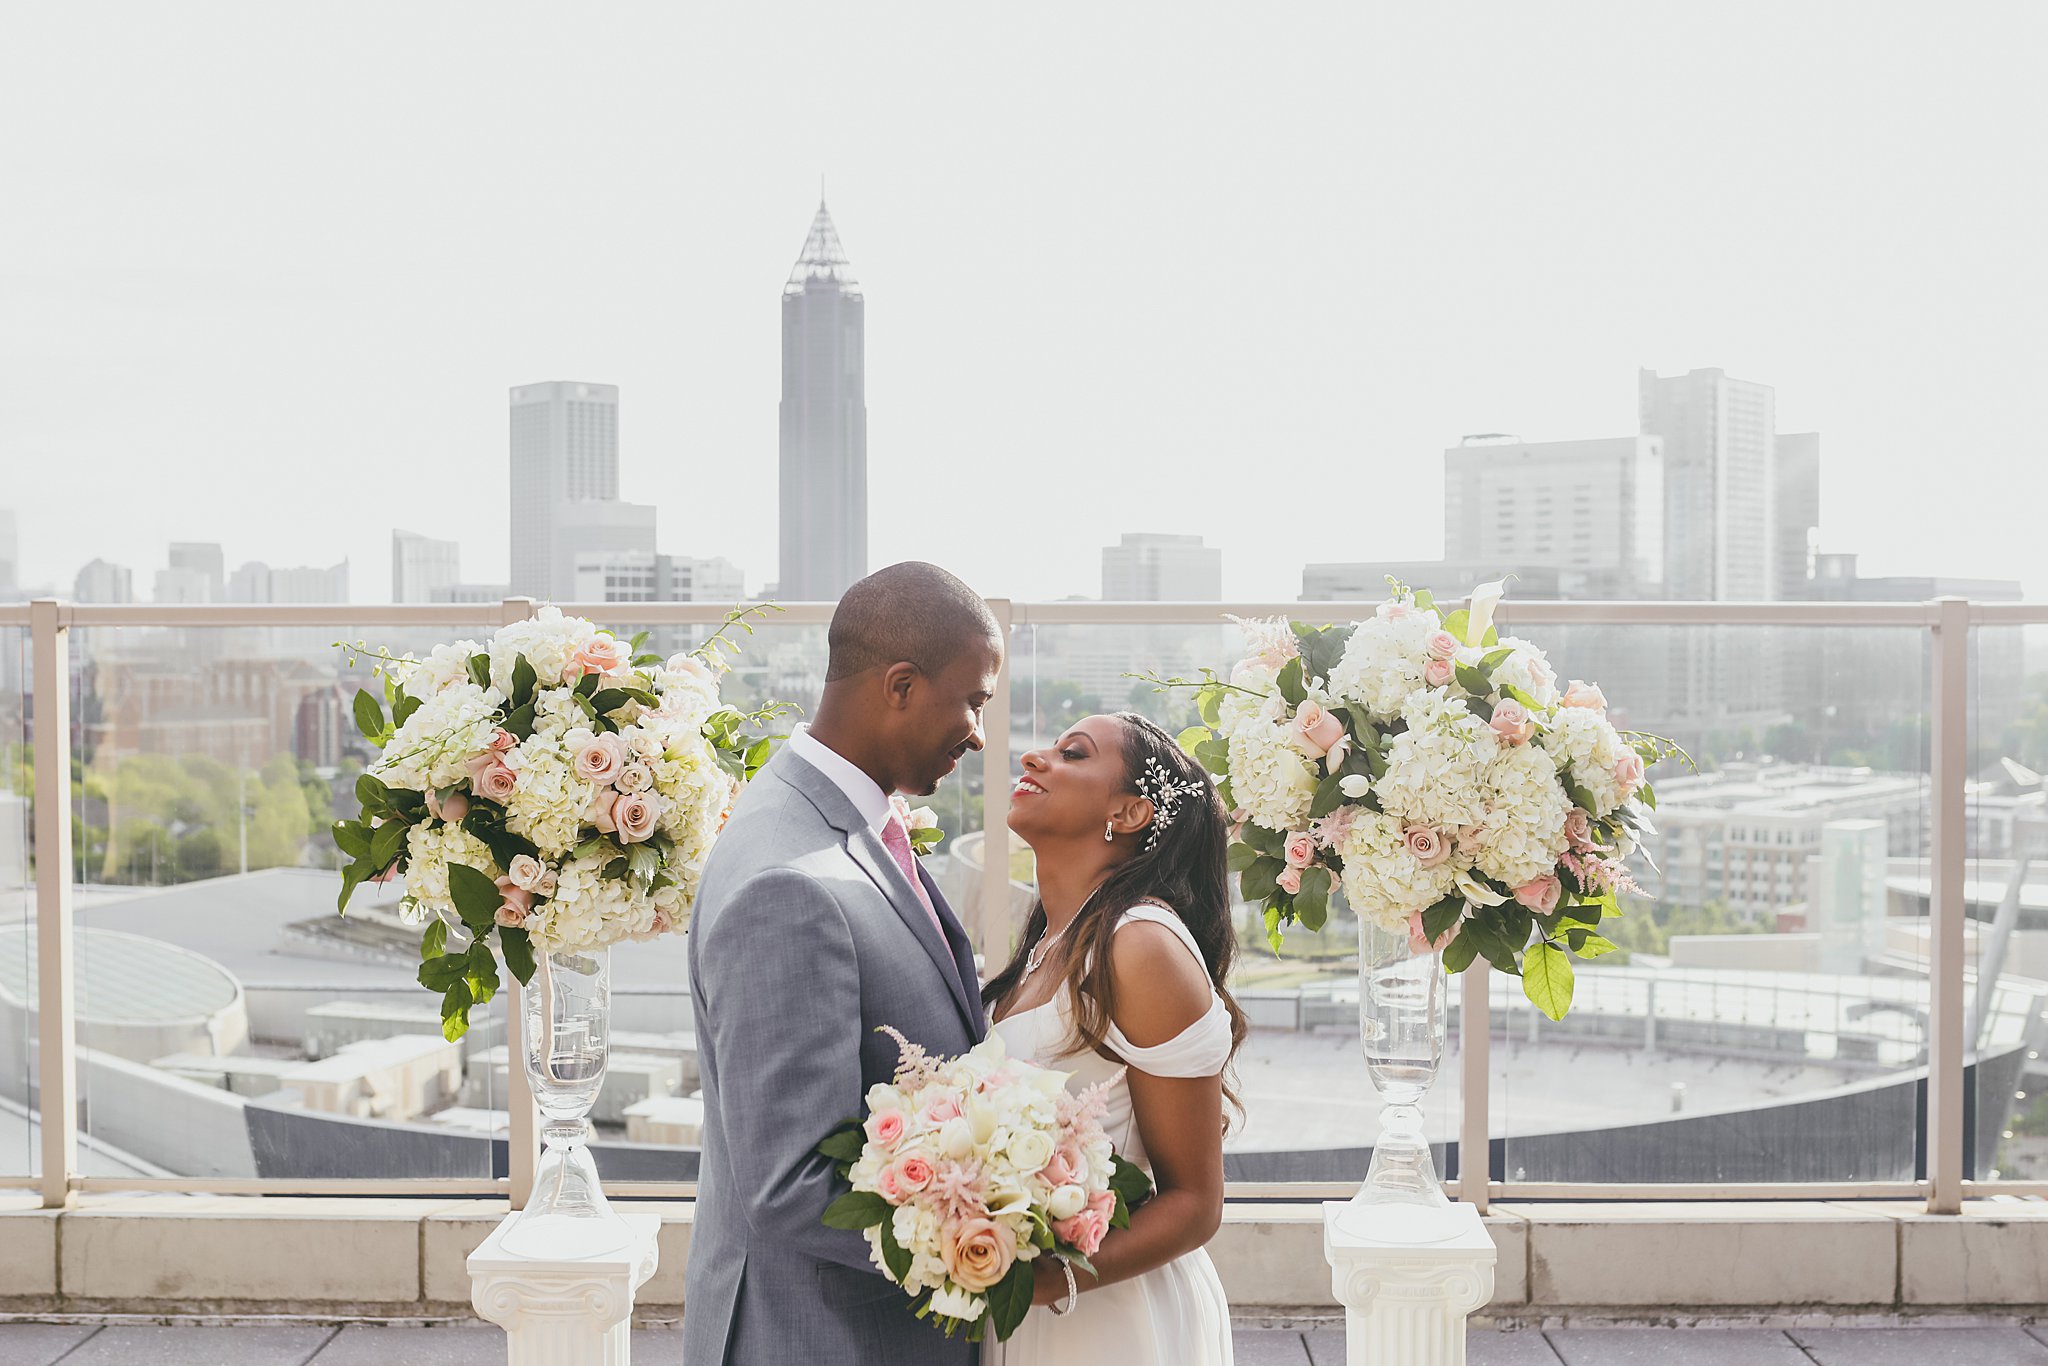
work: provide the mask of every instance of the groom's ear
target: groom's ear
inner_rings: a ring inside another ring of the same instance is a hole
[[[907,710],[910,704],[913,685],[922,679],[922,672],[914,663],[903,661],[892,665],[883,671],[882,678],[884,694],[889,706],[898,710]]]

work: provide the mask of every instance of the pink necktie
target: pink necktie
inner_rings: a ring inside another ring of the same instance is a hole
[[[948,942],[941,922],[924,888],[920,879],[906,829],[899,816],[892,812],[881,834],[882,841],[912,886],[920,903],[926,911],[943,944]]]

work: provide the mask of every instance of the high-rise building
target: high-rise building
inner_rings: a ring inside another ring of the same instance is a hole
[[[168,568],[156,574],[154,600],[159,603],[191,604],[226,601],[224,559],[222,548],[218,543],[196,543],[174,542],[169,547]]]
[[[96,558],[79,570],[74,587],[74,598],[77,602],[89,604],[123,604],[134,602],[133,573],[128,568]]]
[[[451,587],[460,580],[459,545],[456,541],[435,539],[402,530],[392,532],[392,560],[391,601],[401,603],[427,603],[435,601],[435,591]]]
[[[16,587],[20,578],[18,530],[15,511],[8,509],[0,509],[0,594],[5,594]]]
[[[1120,544],[1102,549],[1101,596],[1104,601],[1195,602],[1220,601],[1222,594],[1222,549],[1205,546],[1200,536],[1179,534],[1123,533]]]
[[[867,572],[867,454],[864,388],[864,301],[826,206],[821,203],[782,297],[782,395],[780,404],[779,519],[780,574],[776,594],[788,601],[832,601]]]
[[[574,596],[577,556],[590,551],[654,550],[655,508],[619,501],[619,459],[618,388],[611,385],[558,381],[519,386],[510,391],[510,543],[511,587],[514,594],[566,601]]]
[[[1776,599],[1780,583],[1777,565],[1775,390],[1770,386],[1732,379],[1719,369],[1703,369],[1668,378],[1646,369],[1638,376],[1641,433],[1662,438],[1664,459],[1666,595],[1681,600],[1758,601]]]
[[[1495,567],[1481,579],[1556,570],[1562,595],[1574,598],[1629,598],[1659,595],[1664,574],[1664,459],[1661,439],[1651,436],[1531,443],[1507,436],[1467,436],[1459,446],[1445,450],[1445,559]]]
[[[1775,439],[1776,485],[1774,538],[1776,548],[1777,598],[1793,600],[1811,596],[1816,569],[1817,538],[1820,521],[1820,438],[1818,433],[1778,434]]]

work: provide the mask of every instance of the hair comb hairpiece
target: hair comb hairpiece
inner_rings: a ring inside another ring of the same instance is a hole
[[[1162,831],[1173,823],[1182,797],[1198,795],[1205,785],[1199,780],[1175,781],[1155,755],[1147,759],[1145,772],[1139,776],[1136,785],[1138,793],[1153,804],[1155,812],[1143,851],[1150,852],[1156,847]]]

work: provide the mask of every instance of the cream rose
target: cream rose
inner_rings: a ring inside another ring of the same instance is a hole
[[[1002,1281],[1015,1259],[1013,1240],[1008,1232],[989,1218],[967,1220],[958,1226],[943,1247],[943,1260],[950,1278],[960,1288],[973,1292],[985,1291]]]
[[[651,793],[629,792],[618,797],[611,808],[611,816],[618,838],[625,843],[643,842],[653,834],[659,821],[661,810],[660,803]]]
[[[592,735],[584,731],[581,736],[572,734],[571,742],[573,763],[577,777],[599,786],[611,783],[625,765],[624,747],[616,734]]]
[[[1302,701],[1290,726],[1290,737],[1296,746],[1312,758],[1323,758],[1345,734],[1345,727],[1339,719],[1313,698]]]

